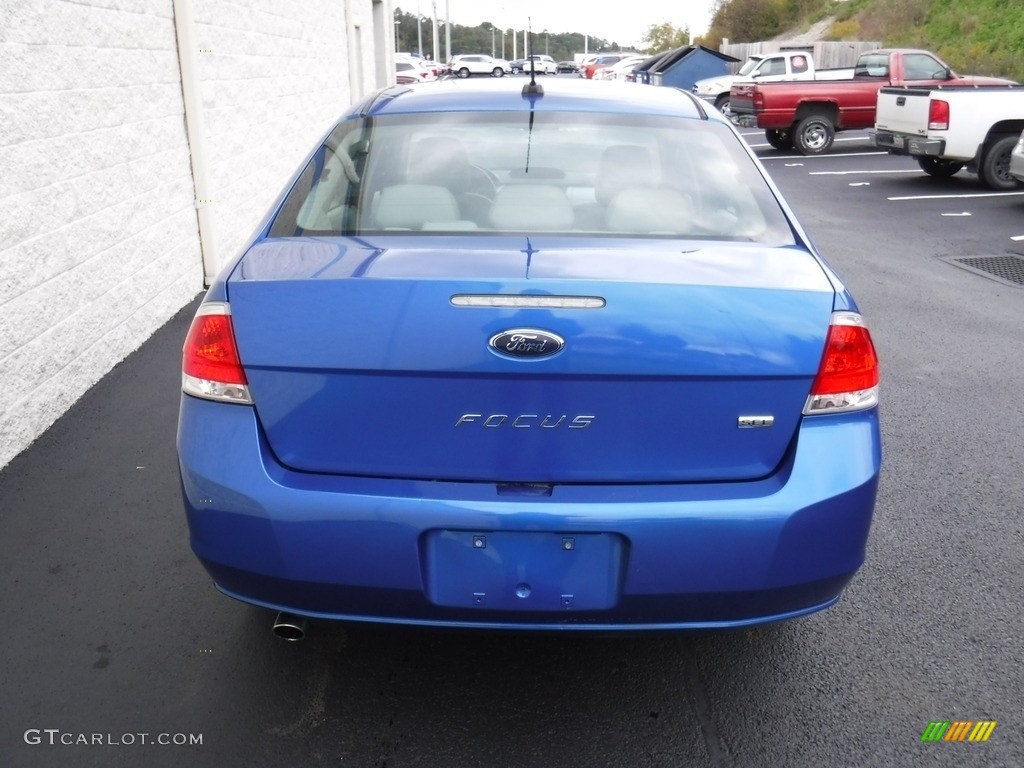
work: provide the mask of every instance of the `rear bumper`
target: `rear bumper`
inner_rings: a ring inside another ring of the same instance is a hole
[[[874,131],[869,134],[874,145],[879,148],[886,149],[891,153],[918,156],[931,156],[938,157],[944,155],[946,142],[942,140],[929,139],[917,136],[886,131]]]
[[[193,549],[222,592],[252,604],[318,618],[428,625],[530,629],[674,629],[740,626],[795,617],[830,606],[863,562],[878,480],[880,449],[877,412],[806,419],[781,471],[763,480],[743,483],[616,486],[557,486],[547,495],[500,491],[494,484],[409,481],[302,474],[283,469],[273,458],[250,408],[182,397],[178,444],[183,493]]]

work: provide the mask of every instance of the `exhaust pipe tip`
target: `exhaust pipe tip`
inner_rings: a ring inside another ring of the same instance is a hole
[[[290,642],[297,642],[302,640],[305,636],[307,628],[307,619],[303,617],[283,612],[279,612],[274,621],[272,627],[272,631],[275,636],[283,640]]]

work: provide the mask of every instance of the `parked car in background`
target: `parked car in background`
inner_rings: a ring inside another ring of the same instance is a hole
[[[411,77],[415,81],[431,81],[437,79],[437,74],[421,60],[412,58],[396,58],[395,65],[396,77],[399,76]]]
[[[533,63],[533,69],[536,74],[556,74],[558,71],[558,66],[554,59],[548,55],[540,54],[535,54],[509,62],[510,69],[513,74],[524,73],[529,73],[531,70],[531,60]]]
[[[639,63],[649,58],[647,55],[633,55],[624,58],[615,64],[595,70],[594,80],[615,80],[626,81],[628,76]]]
[[[1024,132],[1022,132],[1017,143],[1011,153],[1009,169],[1010,174],[1019,182],[1024,184]]]
[[[556,69],[557,73],[574,73],[578,72],[579,68],[578,64],[574,61],[567,60],[558,62]]]
[[[543,54],[535,54],[528,57],[524,64],[526,73],[530,71],[532,60],[534,71],[539,74],[557,74],[558,69],[557,63],[551,56]]]
[[[423,64],[428,70],[432,71],[435,77],[440,77],[445,73],[446,67],[435,61],[423,59]]]
[[[599,55],[594,59],[581,67],[581,75],[587,79],[593,79],[595,72],[599,69],[613,65],[625,58],[634,54],[620,53],[613,54],[603,54]]]
[[[723,628],[792,619],[832,606],[864,560],[880,469],[878,366],[870,334],[850,294],[817,252],[734,126],[687,91],[552,77],[526,99],[519,79],[398,86],[370,95],[340,118],[242,249],[206,292],[184,343],[177,448],[191,546],[221,592],[279,613],[278,634],[298,640],[306,618],[472,628],[589,631]]]
[[[598,58],[598,54],[589,54],[582,57],[579,62],[577,68],[577,73],[580,78],[586,78],[586,70],[587,66]]]
[[[461,78],[467,78],[473,75],[488,75],[496,77],[500,77],[512,71],[508,61],[481,54],[456,55],[448,62],[448,71]]]

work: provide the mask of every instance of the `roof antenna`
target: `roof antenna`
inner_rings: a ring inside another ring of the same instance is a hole
[[[544,95],[543,87],[536,83],[535,74],[535,64],[536,60],[532,53],[533,49],[532,26],[532,18],[528,17],[529,52],[527,54],[530,64],[530,82],[523,87],[522,92],[522,96],[528,98],[532,96],[539,97]]]

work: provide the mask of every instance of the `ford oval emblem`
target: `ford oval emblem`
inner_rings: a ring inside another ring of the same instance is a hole
[[[493,336],[489,342],[489,346],[496,352],[504,356],[515,358],[526,358],[530,359],[546,357],[556,354],[564,347],[565,343],[563,339],[556,335],[542,330],[525,328],[507,330]]]

